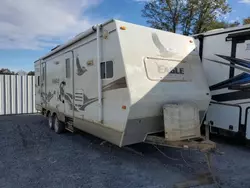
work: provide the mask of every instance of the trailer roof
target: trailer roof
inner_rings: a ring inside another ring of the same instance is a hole
[[[228,33],[242,31],[250,30],[250,24],[248,24],[246,25],[240,26],[228,28],[224,29],[224,28],[212,30],[206,32],[193,35],[193,37],[195,37],[204,36],[204,37],[216,35]]]
[[[95,32],[96,28],[96,25],[93,26],[89,29],[77,35],[72,39],[64,44],[60,45],[57,46],[52,49],[51,52],[50,52],[44,56],[34,62],[34,63],[40,60],[43,60],[51,56],[68,47],[69,46],[73,45],[74,44],[84,38]],[[113,19],[111,19],[101,24],[98,24],[102,26],[107,24],[115,20]]]

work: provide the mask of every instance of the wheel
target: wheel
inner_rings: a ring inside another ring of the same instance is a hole
[[[50,129],[53,130],[54,128],[54,119],[52,115],[51,114],[50,112],[48,115],[48,124]]]
[[[60,121],[57,117],[57,115],[55,115],[54,118],[54,131],[58,134],[62,133],[63,131],[64,133],[65,127],[64,123]]]

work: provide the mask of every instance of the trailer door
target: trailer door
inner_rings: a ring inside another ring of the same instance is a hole
[[[65,100],[64,105],[64,112],[66,116],[73,117],[74,101],[73,84],[73,52],[69,52],[64,55],[64,76],[65,80],[64,87],[64,96]]]
[[[41,104],[42,106],[42,107],[46,108],[47,104],[46,97],[46,62],[42,62],[41,65],[41,79],[40,83],[41,81],[41,87],[40,85],[41,89],[40,96],[42,100]]]

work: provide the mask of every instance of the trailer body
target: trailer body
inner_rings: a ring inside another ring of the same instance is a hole
[[[214,30],[208,32],[195,35],[197,47],[197,52],[199,52],[211,92],[212,96],[212,101],[205,119],[210,123],[212,127],[211,131],[212,133],[240,135],[250,140],[250,63],[250,25],[246,25],[244,26]]]
[[[35,62],[36,90],[36,108],[45,115],[55,116],[67,126],[79,129],[101,138],[119,146],[124,146],[144,141],[147,135],[164,131],[163,105],[168,104],[190,103],[198,109],[201,122],[210,102],[210,93],[198,54],[194,51],[196,47],[193,38],[116,20],[111,20],[97,26],[94,26],[85,32],[78,35],[69,42],[54,49],[49,53]]]

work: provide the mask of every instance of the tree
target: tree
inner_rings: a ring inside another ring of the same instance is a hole
[[[195,17],[195,21],[193,29],[193,33],[201,33],[215,28],[211,28],[211,24],[212,24],[217,21],[218,21],[219,18],[224,15],[231,11],[231,9],[229,5],[226,0],[198,0],[198,9]]]
[[[195,24],[195,18],[197,14],[199,6],[198,5],[198,0],[189,0],[186,2],[186,6],[185,6],[182,11],[181,28],[183,34],[185,35],[189,35],[194,24]]]
[[[179,25],[181,18],[181,12],[183,8],[184,5],[183,0],[154,0],[146,3],[143,10],[142,11],[142,16],[148,18],[147,23],[148,23],[153,27],[159,29],[175,32],[177,31],[177,26]]]
[[[0,74],[13,75],[16,73],[13,71],[8,70],[10,69],[5,68],[1,68],[0,70]]]
[[[29,75],[33,75],[31,76],[35,75],[35,72],[34,71],[30,71],[26,74]]]
[[[243,25],[250,24],[250,17],[246,18],[243,20]]]
[[[222,28],[226,28],[235,27],[240,25],[240,22],[236,21],[232,23],[227,22],[223,21],[214,21],[212,22],[211,22],[209,26],[208,25],[207,30],[217,29]]]
[[[226,0],[153,0],[146,3],[142,11],[142,16],[147,18],[147,22],[154,28],[161,29],[173,32],[180,32],[186,35],[189,35],[195,33],[199,33],[207,31],[211,29],[211,25],[215,25],[214,23],[219,21],[217,20],[232,10]]]
[[[238,21],[236,21],[232,23],[226,23],[225,27],[223,28],[236,27],[240,25],[240,22]]]

